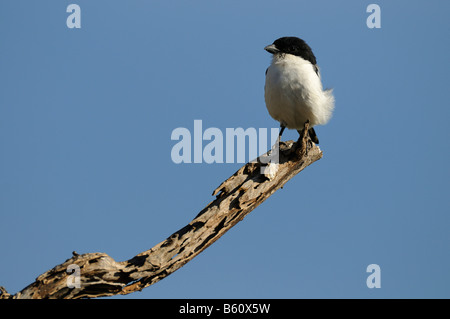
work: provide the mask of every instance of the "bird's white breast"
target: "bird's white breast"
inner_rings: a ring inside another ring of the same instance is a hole
[[[322,124],[326,124],[331,116],[334,105],[334,100],[331,90],[323,90],[321,81],[319,76],[315,71],[314,66],[309,62],[297,56],[286,54],[284,55],[275,55],[271,64],[267,71],[265,86],[265,96],[266,106],[271,116],[285,126],[292,129],[302,129],[306,121],[309,120],[311,126]]]

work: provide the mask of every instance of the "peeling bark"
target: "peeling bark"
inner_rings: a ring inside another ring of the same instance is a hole
[[[105,253],[93,253],[79,254],[74,252],[70,259],[39,276],[34,282],[15,295],[9,295],[4,287],[0,287],[0,299],[22,299],[27,298],[38,299],[45,298],[68,299],[91,298],[121,294],[127,294],[139,291],[153,284],[166,277],[184,265],[213,243],[289,180],[305,168],[322,157],[322,152],[319,147],[312,143],[308,135],[304,134],[303,140],[296,143],[292,141],[280,143],[279,164],[271,167],[271,174],[262,174],[260,169],[266,165],[262,159],[267,153],[259,157],[257,161],[247,163],[228,179],[221,184],[212,194],[217,197],[209,204],[187,225],[174,233],[164,241],[126,261],[117,262]],[[80,288],[69,288],[68,284],[75,276],[67,270],[70,265],[77,265],[80,272],[79,280]]]

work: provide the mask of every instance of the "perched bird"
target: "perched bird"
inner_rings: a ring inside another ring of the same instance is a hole
[[[327,123],[331,117],[334,106],[334,98],[331,89],[324,90],[322,86],[319,67],[317,66],[316,59],[309,45],[302,39],[295,37],[283,37],[274,41],[273,44],[266,46],[264,49],[273,55],[271,64],[266,71],[265,88],[265,98],[266,106],[272,118],[280,122],[281,129],[279,139],[286,127],[290,129],[297,129],[300,135],[306,122],[309,122],[309,128],[308,132],[313,142],[317,144],[319,143],[318,139],[313,127],[316,125],[323,125]]]

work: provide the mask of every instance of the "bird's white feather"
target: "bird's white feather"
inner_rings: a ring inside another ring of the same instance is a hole
[[[299,130],[303,128],[306,121],[310,120],[310,126],[323,125],[327,123],[331,117],[334,106],[334,98],[331,89],[327,90],[323,90],[320,77],[316,72],[312,63],[300,57],[289,54],[275,54],[271,64],[267,71],[265,86],[265,98],[266,106],[271,116],[289,129],[295,129]]]

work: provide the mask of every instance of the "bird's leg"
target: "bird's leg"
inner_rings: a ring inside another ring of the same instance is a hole
[[[281,137],[286,127],[286,125],[285,127],[282,123],[280,126],[280,128],[281,128],[279,133],[278,140],[278,145],[281,141]]]
[[[282,124],[280,124],[280,129],[281,127],[276,143],[272,146],[271,150],[269,150],[268,154],[270,157],[274,151],[277,152],[278,152],[280,143],[281,141],[281,137],[286,127]]]
[[[310,138],[309,137],[309,126],[310,122],[309,119],[305,122],[304,127],[302,130],[297,130],[299,134],[299,137],[296,143],[296,148],[299,150],[300,154],[304,154],[306,155],[308,151],[308,146]]]

